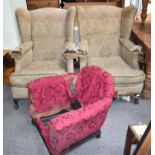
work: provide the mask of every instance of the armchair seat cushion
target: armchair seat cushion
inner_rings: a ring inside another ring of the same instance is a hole
[[[63,64],[63,62],[51,61],[44,61],[46,62],[40,61],[35,61],[33,62],[23,69],[17,72],[12,73],[12,75],[10,77],[11,84],[14,86],[20,86],[25,87],[28,81],[42,77],[54,75],[57,75],[66,73],[66,70]]]
[[[89,58],[88,63],[90,65],[94,65],[99,66],[103,69],[110,73],[111,73],[112,76],[114,80],[115,85],[118,86],[131,85],[139,83],[143,83],[143,82],[145,78],[144,72],[140,70],[137,70],[132,68],[125,62],[124,61],[120,56],[113,56],[109,57],[93,57]]]

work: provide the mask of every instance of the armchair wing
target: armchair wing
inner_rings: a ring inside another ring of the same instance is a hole
[[[31,39],[32,34],[31,29],[32,28],[31,25],[31,20],[32,22],[30,11],[27,10],[22,8],[18,8],[16,11],[16,15],[18,24],[21,37],[22,42],[30,41]]]
[[[71,9],[70,7],[70,11],[68,15],[67,22],[66,37],[66,41],[64,47],[65,48],[64,52],[64,56],[67,62],[67,72],[72,73],[74,72],[74,66],[73,59],[77,57],[76,56],[75,45],[73,41],[74,39],[74,30],[75,20],[76,10],[73,6]],[[66,55],[65,53],[66,51]]]
[[[80,62],[80,69],[81,69],[86,66],[87,66],[88,56],[88,47],[87,32],[88,26],[86,20],[86,15],[84,11],[81,7],[77,7],[77,13],[78,17],[77,18],[79,30],[79,33],[80,41],[78,45],[78,55]]]

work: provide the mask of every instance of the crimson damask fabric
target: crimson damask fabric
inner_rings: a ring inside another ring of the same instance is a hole
[[[53,76],[40,78],[29,82],[27,85],[29,93],[29,98],[32,99],[33,97],[33,103],[36,111],[39,112],[44,112],[47,108],[51,108],[53,105],[57,104],[61,105],[65,105],[69,103],[72,97],[71,90],[70,92],[69,84],[65,79],[65,77],[71,75],[69,74],[65,74],[63,75]]]
[[[80,72],[78,75],[76,83],[75,88],[77,94],[77,98],[80,103],[84,105],[89,105],[87,104],[93,103],[105,97],[108,97],[113,98],[114,92],[113,81],[111,77],[108,73],[104,71],[100,68],[95,66],[90,66],[88,67],[84,67]]]
[[[71,100],[76,98],[83,105],[81,109],[75,110],[62,114],[55,118],[50,120],[46,126],[39,118],[35,120],[39,128],[41,133],[44,138],[49,149],[53,155],[56,155],[73,144],[95,132],[100,129],[106,118],[107,113],[110,106],[111,105],[114,92],[113,82],[111,76],[106,72],[97,67],[93,66],[88,66],[90,67],[85,67],[77,74],[77,78],[75,86],[76,96],[72,94],[69,88],[69,84],[67,80],[65,80],[64,75],[44,78],[32,81],[28,84],[29,92],[29,96],[31,96],[36,107],[37,111],[43,111],[48,107],[58,103],[63,105],[67,102]],[[48,95],[46,94],[47,92],[46,88],[48,88]],[[42,95],[47,97],[42,97]]]

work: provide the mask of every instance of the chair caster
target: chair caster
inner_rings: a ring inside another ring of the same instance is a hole
[[[18,99],[13,99],[14,104],[14,108],[15,110],[19,109]]]

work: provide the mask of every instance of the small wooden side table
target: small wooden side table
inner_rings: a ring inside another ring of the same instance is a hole
[[[59,8],[60,4],[59,5],[59,0],[26,0],[28,10],[32,10],[40,8],[50,7],[54,7]]]
[[[76,1],[71,0],[71,1],[68,0],[64,1],[66,0],[61,0],[61,2],[60,6],[65,9],[67,9],[71,7],[72,6],[76,6],[76,5],[84,7],[88,7],[92,5],[110,5],[119,7],[123,8],[124,6],[124,0],[74,0]]]

